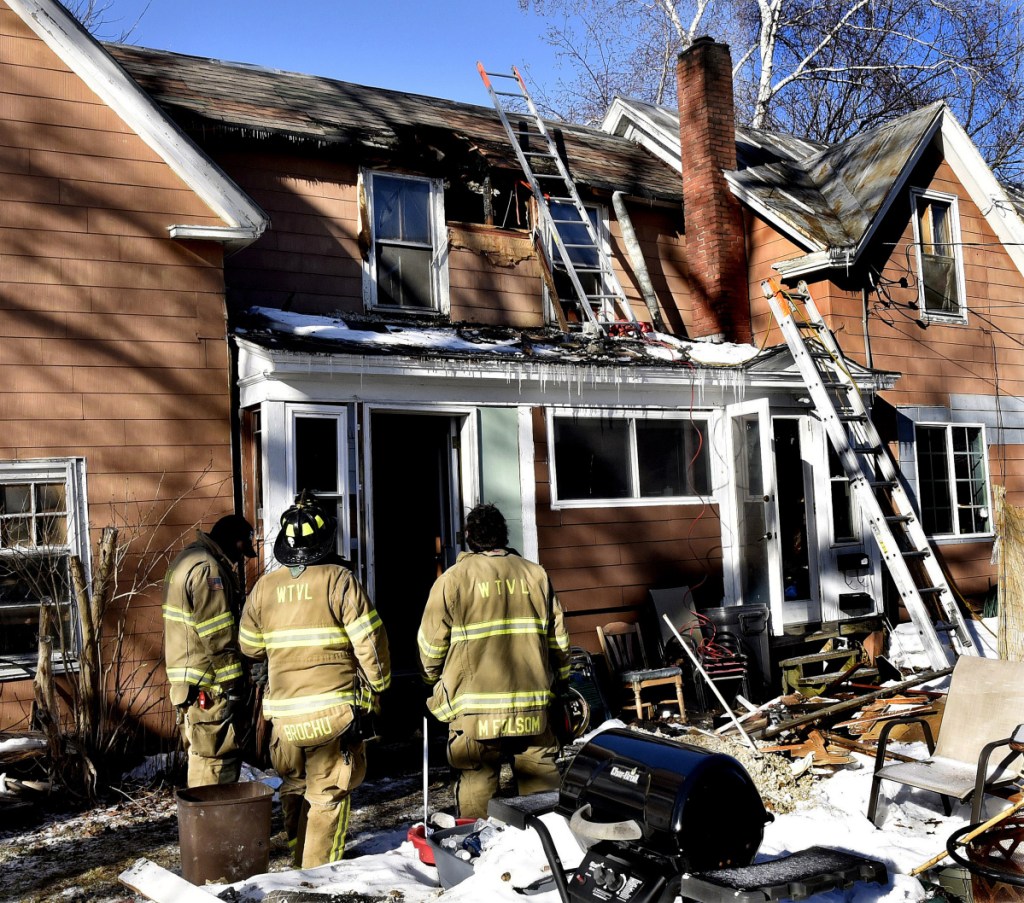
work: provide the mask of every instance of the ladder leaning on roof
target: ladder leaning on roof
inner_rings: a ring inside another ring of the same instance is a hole
[[[949,667],[946,652],[938,637],[925,600],[930,598],[950,631],[950,645],[957,654],[977,654],[951,590],[908,497],[901,484],[893,460],[872,423],[835,337],[820,315],[805,282],[801,281],[795,289],[787,289],[774,277],[761,285],[850,484],[851,490],[868,521],[875,540],[902,601],[920,635],[931,666],[936,669]]]
[[[638,323],[613,268],[611,260],[583,203],[573,180],[548,129],[540,116],[517,68],[512,66],[512,74],[487,72],[478,61],[477,68],[497,111],[536,201],[539,217],[557,250],[562,266],[551,268],[566,273],[573,287],[584,323],[599,331],[616,320]],[[596,291],[587,292],[580,275],[596,274]],[[514,130],[509,117],[510,113],[526,121],[526,132]],[[555,172],[537,172],[531,161],[549,161]],[[563,240],[559,227],[568,227],[579,240],[571,242]],[[491,78],[500,80],[515,90],[498,90],[492,83]],[[539,149],[530,149],[530,140],[540,138]],[[541,180],[552,184],[552,191],[541,188]],[[550,204],[557,204],[560,209],[556,219]]]

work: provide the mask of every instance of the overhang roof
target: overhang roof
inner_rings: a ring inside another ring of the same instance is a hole
[[[360,157],[371,157],[409,142],[448,148],[455,137],[467,152],[477,154],[489,166],[519,171],[519,166],[497,113],[493,108],[339,81],[328,78],[125,45],[107,44],[107,50],[146,93],[188,131],[209,133],[214,128],[252,138],[277,138],[351,150]],[[578,183],[603,191],[622,191],[636,196],[679,203],[683,193],[678,174],[633,142],[609,134],[599,129],[563,123],[549,124],[563,135],[569,167]],[[479,78],[475,72],[467,72],[467,80]]]
[[[751,345],[689,341],[658,333],[634,336],[600,337],[563,333],[553,329],[520,330],[494,327],[432,325],[414,322],[399,324],[367,316],[343,318],[302,314],[266,308],[253,308],[241,315],[234,328],[235,337],[269,352],[329,359],[324,369],[335,370],[346,357],[354,360],[386,357],[444,364],[459,361],[485,367],[512,365],[566,368],[566,372],[598,368],[658,372],[664,380],[678,378],[688,382],[704,376],[746,385],[803,386],[802,379],[786,346],[761,349]],[[867,369],[847,360],[846,365],[858,385],[869,390],[891,388],[899,374]]]

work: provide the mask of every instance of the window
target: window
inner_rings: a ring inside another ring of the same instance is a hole
[[[76,621],[74,614],[69,560],[72,555],[79,556],[87,570],[87,536],[84,513],[84,459],[0,462],[0,676],[26,678],[30,673],[17,665],[34,664],[37,658],[41,607],[46,605],[50,632],[54,639],[55,658],[73,656],[77,647]]]
[[[347,410],[295,406],[290,409],[292,439],[289,449],[293,490],[292,497],[304,489],[313,491],[328,511],[333,509],[338,519],[338,535],[339,547],[345,557],[351,555],[349,518],[346,514],[346,486],[348,457],[346,424]]]
[[[447,294],[446,268],[443,263],[442,238],[445,234],[440,183],[424,178],[369,172],[364,176],[368,185],[369,219],[372,227],[371,246],[368,264],[367,299],[370,306],[413,312],[432,312],[441,310]]]
[[[926,318],[965,321],[962,261],[956,198],[929,192],[914,192],[915,218],[915,235],[918,251],[919,302],[921,311]]]
[[[570,202],[550,201],[549,207],[553,221],[572,262],[582,289],[589,298],[607,294],[599,251],[593,244],[587,229],[576,207]],[[553,236],[547,235],[548,258],[552,263],[555,290],[560,302],[567,313],[577,311],[578,296],[561,256],[554,244]],[[596,206],[586,205],[586,210],[599,241],[605,241],[605,217],[603,211]],[[616,319],[613,300],[608,298],[594,304],[595,315],[602,321],[612,321]]]
[[[854,518],[854,511],[850,480],[843,468],[839,457],[829,441],[827,444],[830,482],[833,542],[839,544],[854,542],[858,538]]]
[[[557,502],[570,503],[620,500],[632,502],[639,500],[675,501],[707,496],[711,493],[710,463],[705,438],[707,431],[707,420],[672,417],[602,416],[583,413],[576,415],[552,415],[550,427],[555,490]]]
[[[971,535],[991,532],[987,463],[987,446],[982,425],[920,425],[916,427],[917,460],[922,526],[928,535]]]

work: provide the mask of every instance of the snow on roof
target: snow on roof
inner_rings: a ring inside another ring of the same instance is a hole
[[[589,336],[569,335],[552,330],[516,330],[474,326],[450,327],[430,325],[398,324],[299,313],[255,306],[247,312],[236,333],[258,343],[262,337],[284,339],[289,347],[303,346],[308,351],[378,354],[391,353],[426,354],[430,356],[493,357],[500,359],[533,359],[571,363],[582,360],[591,363],[606,360],[619,364],[631,362],[637,365],[687,364],[692,366],[736,368],[752,361],[760,352],[754,345],[687,341],[662,333],[637,334],[633,329],[623,336],[598,339]]]

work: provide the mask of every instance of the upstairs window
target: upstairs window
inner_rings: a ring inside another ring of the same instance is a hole
[[[584,294],[590,298],[595,315],[602,321],[616,320],[614,301],[601,296],[607,295],[606,281],[601,269],[601,258],[576,207],[569,201],[550,201],[549,207],[554,224],[571,260]],[[553,237],[550,233],[547,237],[548,258],[552,264],[554,287],[566,318],[570,320],[578,319],[578,296],[561,255],[555,244]],[[606,211],[595,205],[584,205],[599,242],[608,252]]]
[[[553,481],[557,502],[571,505],[618,502],[625,504],[648,503],[673,503],[704,498],[712,493],[709,455],[706,442],[707,424],[706,419],[671,417],[608,415],[581,413],[574,415],[553,414],[551,420],[551,459],[554,463]]]
[[[919,305],[924,318],[965,323],[964,284],[959,224],[955,197],[928,192],[914,192],[915,230],[918,258]]]
[[[366,296],[368,306],[417,313],[437,312],[446,308],[447,282],[444,258],[446,247],[441,183],[424,178],[368,171],[364,176],[367,192],[370,250],[367,267]]]
[[[32,672],[21,666],[34,666],[37,658],[42,607],[46,607],[55,661],[66,661],[77,654],[77,632],[69,563],[71,555],[79,556],[85,566],[86,538],[84,507],[84,461],[80,459],[0,462],[0,678],[27,678]]]
[[[917,424],[916,429],[916,451],[922,525],[928,535],[969,535],[990,533],[992,529],[990,514],[987,448],[983,426],[954,424],[934,425]]]

